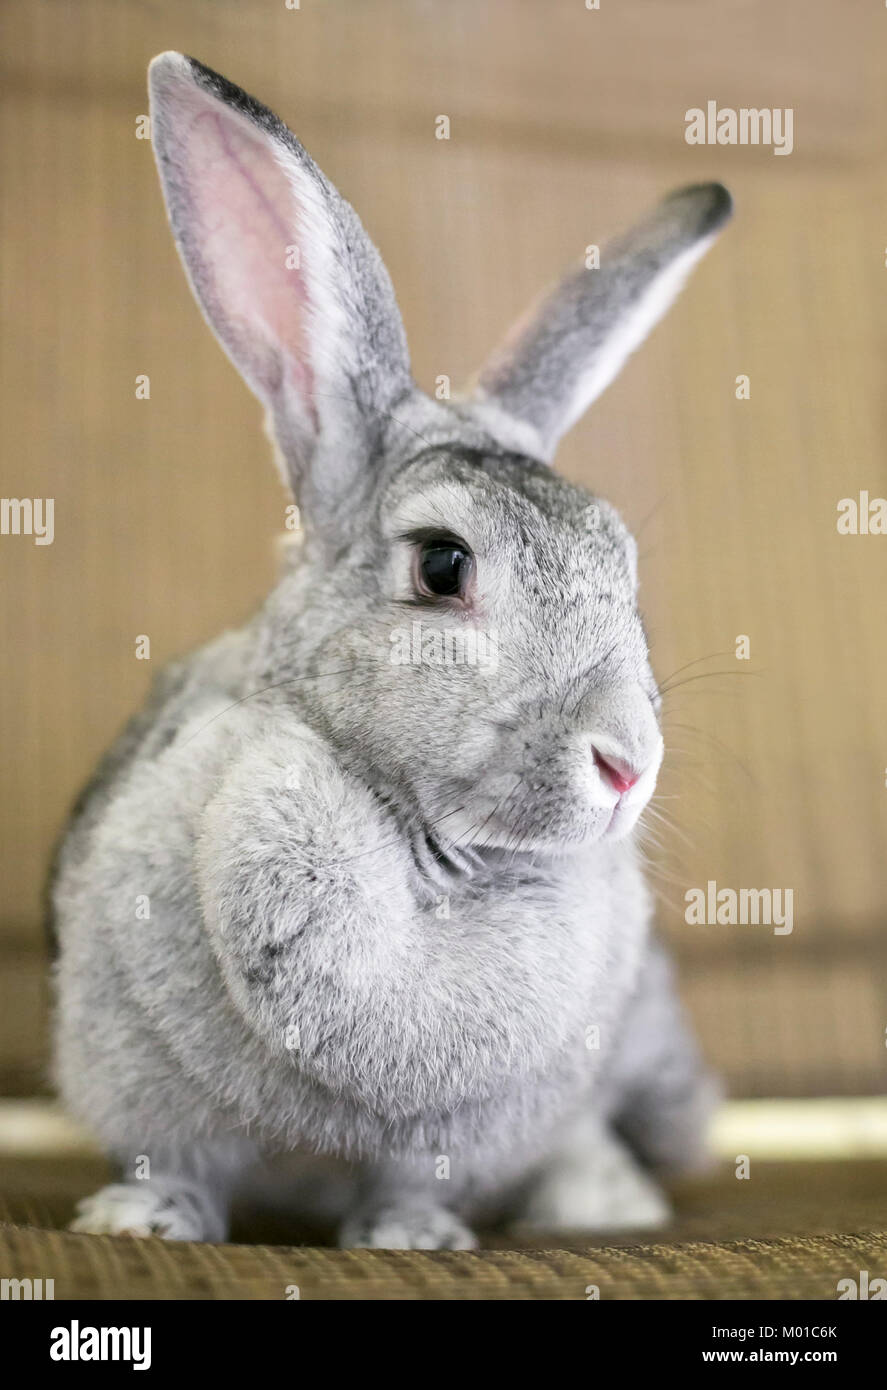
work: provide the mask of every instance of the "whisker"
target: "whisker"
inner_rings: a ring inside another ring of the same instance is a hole
[[[234,709],[259,696],[279,688],[304,680],[329,678],[348,674],[356,668],[352,666],[336,671],[301,675],[268,685],[258,690],[249,693],[219,711],[208,720],[189,737],[182,746],[186,746],[217,719]]]
[[[343,859],[323,862],[319,867],[326,868],[337,868],[344,867],[364,857],[404,843],[404,836],[403,835]],[[427,829],[435,829],[444,820],[464,810],[464,805],[452,809],[438,819],[427,823]],[[415,817],[416,828],[421,828],[421,822]]]
[[[736,764],[753,785],[757,785],[757,779],[746,761],[741,758],[732,748],[707,730],[675,721],[668,718],[668,728],[677,728],[706,739],[720,751]]]
[[[697,673],[687,677],[683,680],[674,683],[666,682],[658,688],[661,696],[695,681],[711,679],[722,676],[733,676],[760,677],[765,672],[757,670],[730,669],[720,671]]]
[[[706,661],[726,657],[733,656],[735,652],[729,651],[720,651],[704,656],[699,657],[682,665],[662,680],[660,688],[664,687],[678,675],[694,666]]]

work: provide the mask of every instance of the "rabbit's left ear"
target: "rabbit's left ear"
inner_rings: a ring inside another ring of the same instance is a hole
[[[524,426],[524,437],[534,443],[539,457],[550,460],[559,439],[612,380],[676,297],[691,269],[705,253],[732,212],[731,195],[719,183],[686,187],[669,196],[647,220],[621,239],[603,248],[598,268],[578,268],[557,285],[517,327],[479,375],[473,397],[478,404],[487,404]]]
[[[173,232],[193,290],[212,329],[251,388],[267,408],[291,484],[311,521],[335,527],[336,513],[359,495],[391,405],[410,388],[409,360],[402,323],[387,272],[352,208],[340,197],[294,136],[271,111],[201,64],[176,52],[155,57],[150,69],[152,139]]]

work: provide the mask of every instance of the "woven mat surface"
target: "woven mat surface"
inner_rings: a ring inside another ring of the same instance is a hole
[[[286,1299],[297,1288],[302,1299],[443,1300],[586,1299],[596,1287],[602,1299],[835,1299],[838,1279],[887,1274],[887,1167],[882,1163],[758,1164],[751,1180],[738,1182],[731,1172],[676,1192],[677,1216],[673,1226],[655,1237],[535,1237],[520,1244],[500,1231],[484,1235],[484,1249],[474,1252],[341,1251],[296,1241],[317,1238],[317,1233],[298,1232],[268,1213],[247,1214],[235,1234],[243,1243],[219,1246],[74,1235],[55,1228],[68,1219],[75,1199],[96,1187],[104,1176],[98,1164],[4,1160],[0,1166],[0,1276],[15,1278],[54,1278],[56,1299]]]

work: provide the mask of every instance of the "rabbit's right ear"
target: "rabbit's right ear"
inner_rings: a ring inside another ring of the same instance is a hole
[[[195,296],[223,347],[268,411],[291,484],[311,524],[333,527],[346,505],[359,499],[389,410],[411,385],[404,331],[387,272],[352,208],[341,198],[288,129],[268,109],[201,64],[176,52],[155,57],[149,72],[152,139],[172,229]]]
[[[607,386],[673,301],[689,275],[731,214],[732,201],[727,190],[717,183],[682,188],[663,201],[644,222],[603,250],[600,265],[589,269],[583,264],[556,285],[514,330],[483,370],[475,386],[474,402],[524,430],[528,451],[550,460],[560,437]]]

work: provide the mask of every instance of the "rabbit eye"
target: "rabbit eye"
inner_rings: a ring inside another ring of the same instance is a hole
[[[428,595],[443,596],[463,596],[471,570],[472,557],[467,549],[455,543],[439,542],[426,542],[419,553],[418,574],[421,590]]]

